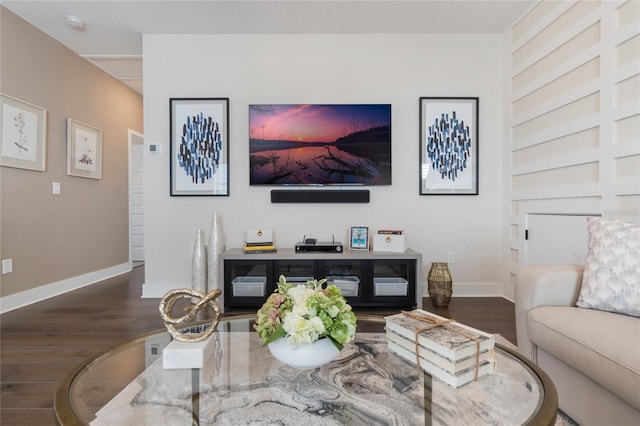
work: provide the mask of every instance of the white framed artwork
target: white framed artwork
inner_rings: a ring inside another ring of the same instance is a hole
[[[89,125],[69,118],[67,121],[67,174],[71,176],[98,179],[102,179],[102,130]]]
[[[10,167],[38,171],[46,171],[46,122],[47,110],[43,108],[4,94],[0,94],[1,100],[0,104],[2,124],[0,150],[0,165]]]

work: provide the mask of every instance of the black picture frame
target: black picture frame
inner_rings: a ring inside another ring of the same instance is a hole
[[[229,196],[229,98],[170,98],[170,196]]]
[[[479,97],[419,97],[420,120],[419,173],[419,195],[479,195],[479,159],[478,155],[479,139]]]

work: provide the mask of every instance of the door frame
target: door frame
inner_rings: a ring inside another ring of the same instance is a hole
[[[128,195],[128,217],[127,221],[128,225],[129,245],[129,254],[128,259],[130,268],[134,267],[133,266],[133,262],[132,255],[133,251],[132,246],[131,219],[131,185],[133,178],[133,173],[132,150],[134,136],[143,140],[143,147],[144,145],[144,135],[140,133],[130,129],[128,129],[128,189],[127,187]]]

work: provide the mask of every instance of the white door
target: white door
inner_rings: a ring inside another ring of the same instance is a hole
[[[129,164],[129,216],[130,256],[132,262],[144,261],[144,224],[143,220],[144,196],[144,182],[143,178],[144,174],[143,162],[144,152],[144,142],[143,135],[129,131],[129,155],[130,159]]]
[[[532,214],[527,214],[526,233],[526,259],[525,264],[584,264],[588,248],[587,215]]]

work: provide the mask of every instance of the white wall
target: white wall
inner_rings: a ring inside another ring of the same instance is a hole
[[[505,152],[509,154],[505,164],[505,182],[509,182],[505,197],[505,266],[505,296],[512,297],[518,270],[526,262],[524,235],[528,214],[600,215],[640,223],[640,1],[594,1],[560,2],[542,1],[520,19],[506,34],[505,53],[511,105],[510,137],[505,137]],[[575,238],[574,233],[559,233],[551,244],[558,240]]]
[[[381,227],[405,229],[411,248],[423,253],[425,275],[432,261],[446,261],[447,251],[456,251],[456,264],[451,266],[454,282],[454,295],[501,294],[502,134],[503,124],[501,37],[497,35],[297,35],[145,35],[143,41],[144,53],[144,104],[145,142],[162,144],[161,154],[145,156],[145,214],[146,270],[145,297],[160,297],[167,289],[189,286],[191,249],[197,228],[209,229],[212,212],[218,212],[222,216],[228,247],[240,247],[246,228],[273,228],[278,247],[291,247],[305,235],[327,240],[333,235],[344,242],[349,225],[365,225],[374,231]],[[392,103],[393,185],[386,187],[371,187],[371,202],[367,204],[270,204],[270,187],[249,187],[248,108],[249,103]],[[230,197],[169,197],[169,101],[170,97],[230,97]],[[418,196],[419,96],[467,96],[480,98],[479,153],[480,188],[478,196]]]

